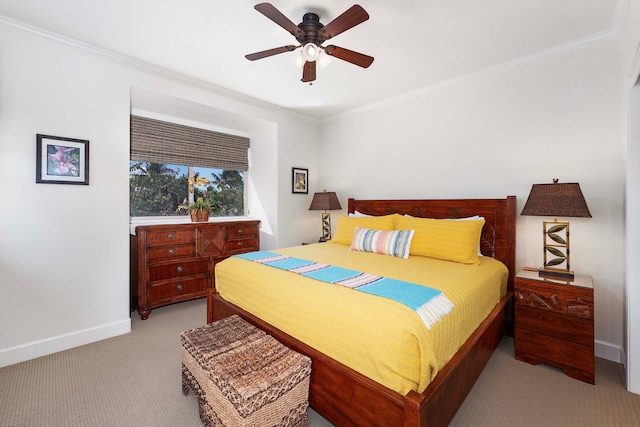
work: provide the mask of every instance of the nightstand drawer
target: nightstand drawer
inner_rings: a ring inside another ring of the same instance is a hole
[[[591,347],[525,330],[517,328],[515,330],[515,339],[517,343],[516,350],[516,358],[520,352],[534,356],[542,361],[558,363],[581,371],[594,373],[594,360],[593,345]]]
[[[548,311],[522,306],[516,311],[515,320],[515,327],[522,329],[537,332],[549,336],[593,347],[593,322],[587,319],[578,318],[564,315]]]
[[[580,293],[580,288],[573,288],[563,289],[564,285],[552,284],[554,285],[541,284],[538,282],[527,281],[523,282],[519,281],[514,290],[514,299],[516,306],[528,307],[565,314],[571,316],[589,319],[593,318],[593,298],[591,292]]]

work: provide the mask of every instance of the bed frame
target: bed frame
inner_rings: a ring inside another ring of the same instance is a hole
[[[212,322],[236,313],[274,337],[287,346],[312,358],[312,370],[309,401],[312,407],[329,421],[338,426],[388,426],[421,427],[445,426],[449,424],[505,333],[505,328],[511,329],[513,284],[515,268],[515,222],[516,196],[509,196],[503,199],[413,200],[362,200],[348,199],[348,213],[358,212],[371,215],[384,215],[392,213],[408,214],[419,217],[442,218],[457,218],[480,215],[486,219],[481,238],[481,250],[484,255],[493,257],[503,262],[509,269],[508,291],[504,297],[449,362],[422,393],[411,391],[404,396],[364,376],[277,329],[248,312],[226,301],[213,288],[209,291],[207,302],[207,321]]]

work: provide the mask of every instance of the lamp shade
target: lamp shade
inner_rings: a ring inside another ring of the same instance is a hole
[[[330,210],[337,210],[342,209],[336,194],[335,192],[318,192],[314,194],[309,210],[321,210],[325,211]]]
[[[532,188],[521,215],[564,217],[591,217],[591,215],[582,192],[578,183],[558,183],[558,179],[554,179],[552,184],[534,184]]]

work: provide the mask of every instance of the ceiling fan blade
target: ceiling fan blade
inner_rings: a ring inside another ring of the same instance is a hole
[[[369,19],[368,13],[359,5],[354,5],[342,14],[326,25],[320,30],[320,35],[325,39],[329,39]]]
[[[261,3],[254,6],[255,9],[296,37],[304,35],[303,31],[289,19],[277,9],[269,3]]]
[[[373,57],[333,45],[328,45],[330,46],[325,47],[325,51],[328,55],[333,56],[361,67],[367,68],[373,63],[374,59]]]
[[[303,68],[303,74],[302,81],[305,82],[310,82],[315,80],[316,78],[316,63],[315,61],[309,62],[311,61],[306,61]]]
[[[297,46],[292,45],[284,46],[263,51],[245,55],[245,58],[252,61],[264,58],[278,54],[295,50]]]

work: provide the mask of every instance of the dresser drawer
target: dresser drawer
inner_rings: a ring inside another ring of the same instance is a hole
[[[576,293],[564,292],[557,288],[546,288],[542,286],[529,286],[527,283],[526,288],[521,288],[517,286],[514,292],[514,298],[516,306],[528,307],[561,313],[571,316],[589,319],[593,319],[593,299],[592,295],[576,295]]]
[[[151,282],[159,280],[180,277],[185,277],[200,274],[207,273],[208,269],[208,259],[203,259],[202,260],[186,261],[182,261],[174,263],[160,265],[149,267],[149,281]]]
[[[524,306],[519,306],[515,314],[515,327],[520,329],[532,331],[545,335],[593,347],[594,343],[593,338],[594,328],[592,320],[569,316],[549,311],[532,308]]]
[[[188,244],[184,245],[171,245],[155,247],[149,248],[148,253],[148,257],[149,261],[156,261],[168,259],[181,258],[187,257],[188,258],[193,258],[195,255],[195,246],[192,244]]]
[[[208,279],[206,277],[202,278],[161,284],[159,285],[154,285],[149,288],[149,293],[148,297],[150,301],[155,301],[173,298],[183,296],[190,296],[195,293],[202,293],[203,296],[207,288]]]
[[[226,239],[232,239],[245,236],[257,236],[258,232],[258,226],[255,224],[236,224],[238,225],[226,226]]]
[[[258,250],[258,243],[257,238],[250,238],[248,239],[228,240],[226,243],[226,252],[230,254],[238,252],[245,252],[254,250]]]
[[[189,243],[193,243],[193,231],[190,229],[175,229],[177,230],[155,231],[150,231],[147,236],[147,243],[149,247],[164,245],[168,245]]]

